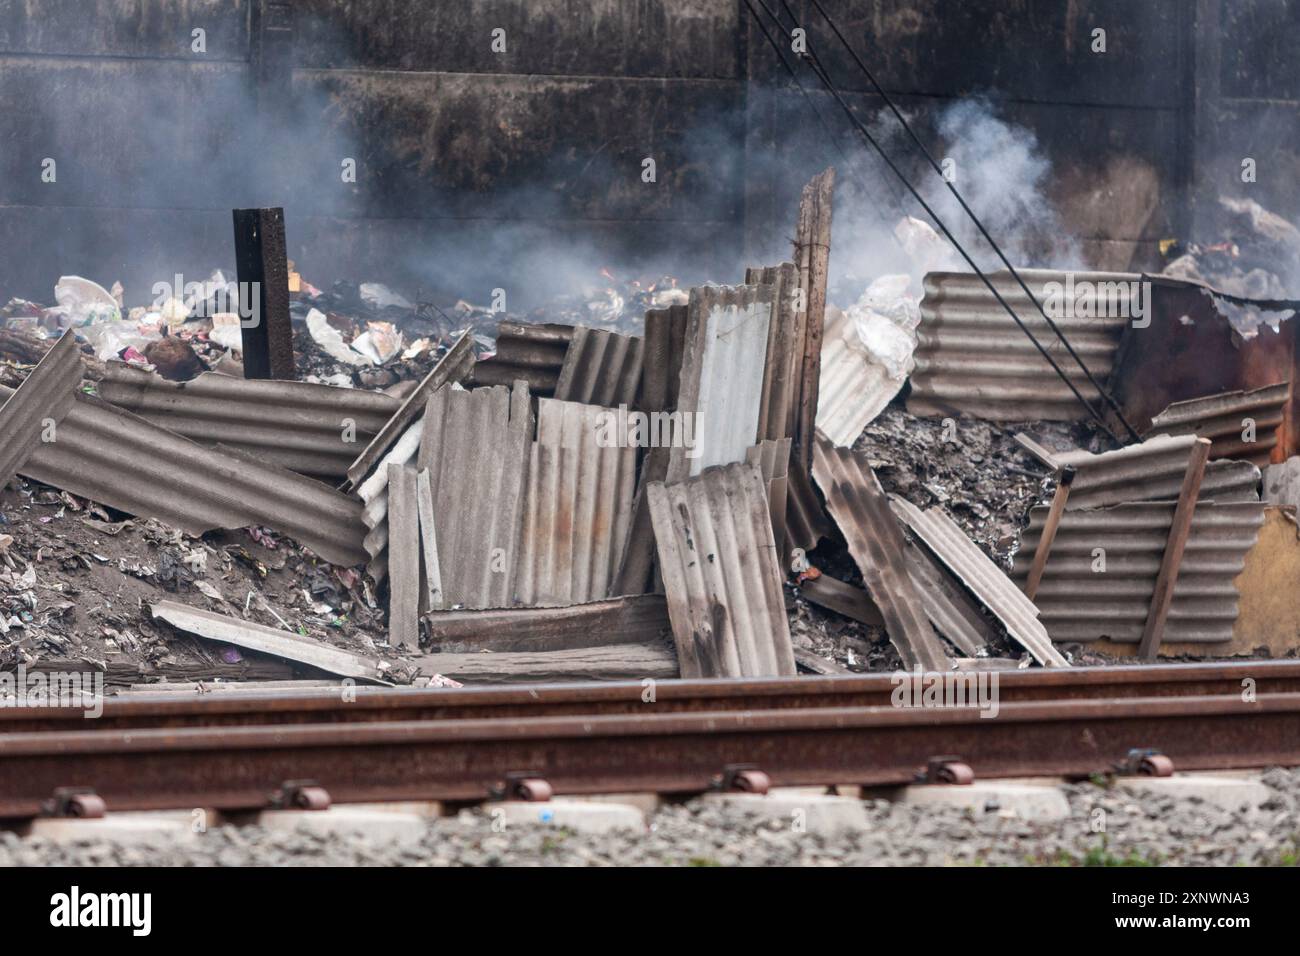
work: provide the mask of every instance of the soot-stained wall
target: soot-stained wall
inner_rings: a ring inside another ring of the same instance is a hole
[[[850,134],[827,93],[811,92],[826,129],[788,79],[740,0],[0,0],[0,293],[47,300],[60,273],[124,282],[129,300],[144,301],[153,282],[179,272],[192,279],[233,261],[230,208],[251,205],[285,206],[291,255],[309,280],[381,279],[427,293],[485,301],[495,286],[518,292],[520,305],[594,277],[598,270],[734,282],[743,264],[778,257],[792,231],[798,184],[833,162],[857,194],[842,212],[852,218],[863,201],[893,216],[896,187]],[[942,153],[941,118],[952,103],[977,95],[1003,120],[1032,134],[1049,171],[1043,190],[1089,265],[1120,268],[1152,263],[1158,239],[1209,228],[1194,215],[1192,198],[1243,192],[1296,219],[1298,77],[1284,40],[1295,35],[1300,4],[1278,0],[1170,0],[821,0],[927,139]],[[853,109],[903,153],[864,77],[820,22],[810,0],[789,4]],[[1241,157],[1257,159],[1257,182],[1240,183]],[[641,178],[646,158],[655,161],[656,182]],[[1106,52],[1093,51],[1097,29],[1105,30]]]

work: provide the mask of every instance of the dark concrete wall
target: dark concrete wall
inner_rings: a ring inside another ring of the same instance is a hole
[[[572,273],[630,261],[695,278],[734,279],[746,258],[779,256],[792,227],[797,185],[839,155],[782,74],[741,0],[175,0],[0,0],[0,293],[47,299],[60,272],[80,272],[107,284],[121,277],[133,299],[176,270],[192,276],[233,261],[229,209],[239,205],[285,205],[291,254],[312,280],[380,278],[483,301],[495,285],[565,284]],[[1300,4],[1286,0],[961,0],[824,0],[928,139],[943,105],[973,94],[987,95],[1003,116],[1034,131],[1054,169],[1050,193],[1093,264],[1116,267],[1151,261],[1156,240],[1194,226],[1189,196],[1244,190],[1287,216],[1300,217],[1293,187],[1300,155],[1295,123],[1300,83],[1290,50]],[[826,31],[814,28],[811,40],[861,116],[873,117],[881,105]],[[1258,156],[1259,183],[1240,184],[1238,153]],[[846,148],[861,154],[824,94],[817,96]],[[292,12],[292,34],[266,32],[284,9]],[[877,165],[853,171],[892,194]],[[641,182],[641,159],[655,157],[659,182]],[[1107,54],[1089,50],[1093,28],[1107,29]],[[58,183],[41,182],[41,161],[58,161]],[[491,30],[506,30],[507,53],[491,51]],[[356,160],[357,183],[342,182],[339,163]],[[206,53],[191,51],[191,30],[206,30]],[[796,0],[795,15],[810,23],[810,2]]]

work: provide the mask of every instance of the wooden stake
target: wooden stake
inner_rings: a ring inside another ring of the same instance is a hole
[[[800,390],[795,408],[794,439],[794,461],[809,470],[812,466],[816,411],[818,403],[820,364],[826,302],[832,214],[832,197],[835,178],[834,168],[827,168],[804,187],[800,205],[795,250],[800,286],[804,293],[806,314],[802,332]]]
[[[1157,656],[1178,576],[1183,554],[1189,535],[1198,496],[1211,446],[1210,439],[1198,438],[1193,446],[1174,515],[1137,655],[1143,659],[1154,660]]]
[[[1025,594],[1031,601],[1035,598],[1068,498],[1076,472],[1074,467],[1067,466],[1061,472],[1055,494],[1036,549],[1025,586]]]

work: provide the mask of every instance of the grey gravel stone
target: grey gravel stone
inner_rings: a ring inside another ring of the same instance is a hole
[[[665,806],[647,818],[647,827],[586,835],[546,825],[508,825],[494,830],[491,818],[481,812],[430,821],[419,839],[397,842],[363,836],[324,836],[304,828],[277,833],[256,827],[215,827],[186,844],[117,845],[100,839],[62,844],[0,832],[0,866],[70,865],[187,865],[210,866],[266,865],[575,866],[638,865],[725,866],[848,865],[1085,865],[1089,864],[1224,865],[1295,864],[1300,849],[1300,770],[1270,769],[1260,777],[1271,795],[1254,813],[1231,812],[1203,802],[1158,796],[1140,802],[1120,789],[1088,783],[1064,785],[1071,815],[1063,821],[1031,822],[991,812],[913,806],[876,799],[863,802],[869,828],[830,836],[795,831],[789,823],[701,800]]]

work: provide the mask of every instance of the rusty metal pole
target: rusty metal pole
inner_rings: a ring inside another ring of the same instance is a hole
[[[244,369],[246,379],[296,379],[289,305],[288,276],[283,208],[237,209],[233,212]]]
[[[1071,486],[1076,474],[1075,467],[1068,466],[1061,471],[1055,494],[1037,546],[1025,586],[1025,594],[1031,601],[1035,598],[1068,498]]]
[[[1169,534],[1138,651],[1138,657],[1152,660],[1156,658],[1177,580],[1184,550],[1189,536],[1197,500],[1211,446],[1210,439],[1198,438],[1193,446],[1174,513]]]

